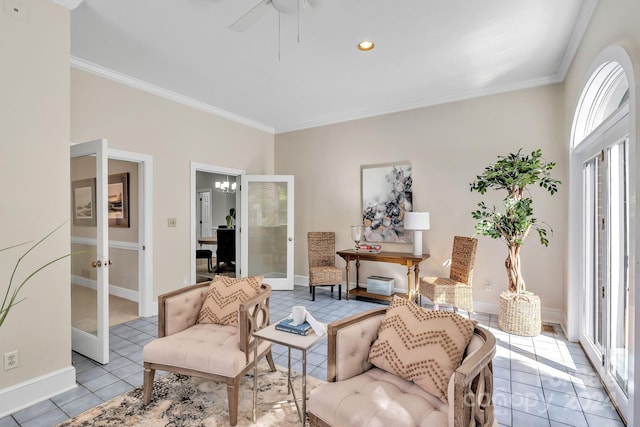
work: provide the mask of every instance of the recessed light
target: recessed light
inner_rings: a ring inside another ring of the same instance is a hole
[[[364,41],[359,42],[357,46],[359,50],[364,51],[368,51],[373,49],[375,45],[374,44],[372,41],[368,40],[364,40]]]

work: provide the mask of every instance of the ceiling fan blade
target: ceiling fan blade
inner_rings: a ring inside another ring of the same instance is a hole
[[[247,29],[261,18],[272,9],[271,4],[271,0],[261,0],[257,5],[252,8],[232,24],[229,27],[229,29],[234,31],[241,32]]]

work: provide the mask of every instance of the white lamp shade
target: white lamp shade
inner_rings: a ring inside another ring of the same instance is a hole
[[[428,212],[406,212],[404,219],[404,228],[407,230],[428,230],[430,227],[430,218]]]

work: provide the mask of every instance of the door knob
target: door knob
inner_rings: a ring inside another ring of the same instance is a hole
[[[102,262],[99,260],[95,261],[94,260],[91,264],[92,268],[100,267],[102,266]]]

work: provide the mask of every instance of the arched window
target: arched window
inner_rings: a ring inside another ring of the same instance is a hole
[[[635,177],[635,168],[629,154],[633,152],[631,105],[630,95],[634,98],[631,61],[623,48],[611,47],[600,55],[579,97],[572,126],[571,145],[571,196],[570,210],[571,254],[569,296],[571,300],[569,311],[575,313],[573,320],[579,323],[579,339],[587,355],[603,380],[614,402],[624,417],[628,419],[633,405],[632,368],[630,364],[634,359],[635,313],[630,298],[636,298],[630,284],[635,282],[635,269],[629,259],[635,259],[633,240],[635,226],[630,220],[635,214]]]
[[[629,85],[623,68],[618,62],[608,61],[603,64],[594,72],[584,88],[577,107],[574,119],[573,128],[572,147],[577,146],[615,111],[629,99]]]

